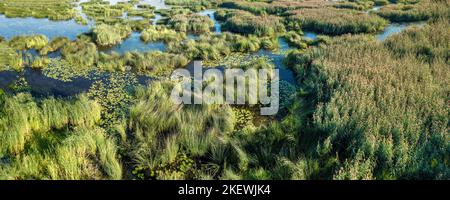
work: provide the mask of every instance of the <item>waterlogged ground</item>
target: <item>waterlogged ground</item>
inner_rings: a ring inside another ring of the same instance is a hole
[[[37,96],[48,96],[52,95],[65,97],[88,91],[95,79],[101,79],[106,75],[103,73],[91,73],[91,76],[85,77],[76,77],[69,81],[64,81],[49,77],[44,73],[38,70],[27,68],[22,73],[7,71],[0,72],[0,88],[7,91],[11,91],[13,87],[19,86]],[[48,19],[26,18],[8,18],[0,14],[0,35],[6,39],[10,39],[14,36],[40,34],[44,35],[50,40],[57,37],[62,36],[66,37],[72,40],[76,39],[78,35],[89,32],[95,26],[95,22],[87,18],[78,4],[77,10],[81,13],[79,13],[88,23],[84,25],[78,23],[74,20],[60,21],[52,21]],[[124,40],[120,44],[105,48],[99,48],[99,52],[108,53],[116,52],[122,55],[127,52],[137,52],[166,51],[166,44],[163,42],[143,42],[140,38],[140,32],[133,32],[129,37]],[[294,85],[296,82],[294,73],[289,69],[284,66],[283,61],[284,56],[291,48],[285,40],[280,37],[279,42],[280,49],[275,52],[273,51],[261,50],[248,56],[264,57],[278,69],[280,70],[280,79]],[[376,35],[376,38],[381,41],[392,35],[397,34],[411,26],[417,25],[421,26],[424,23],[392,23],[386,27],[384,31]],[[214,23],[213,34],[222,34],[222,25],[215,17],[216,10],[211,9],[198,12],[198,14],[209,17]],[[139,4],[148,4],[154,6],[156,10],[163,9],[171,9],[163,0],[142,0]],[[304,32],[303,38],[314,41],[318,38],[318,34],[311,32]],[[154,18],[149,23],[156,25],[163,17],[159,14],[155,14]],[[140,83],[143,84],[151,78],[144,76],[136,76]],[[140,20],[144,18],[140,17],[128,16],[126,12],[122,18],[134,20]],[[49,58],[57,58],[61,56],[58,51],[48,55]],[[188,34],[188,39],[197,40],[200,36],[193,34]],[[366,11],[368,13],[379,10],[381,6],[376,6]],[[38,52],[30,50],[27,52],[36,57]],[[112,5],[123,1],[117,0],[109,0]],[[86,2],[89,0],[81,0],[79,3]]]

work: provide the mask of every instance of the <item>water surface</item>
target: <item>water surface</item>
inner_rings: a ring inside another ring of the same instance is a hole
[[[408,28],[413,26],[417,26],[420,27],[425,25],[425,23],[423,22],[413,22],[411,23],[392,23],[388,25],[382,33],[376,35],[376,38],[381,41],[383,41],[389,37],[390,36],[401,33],[403,31]]]
[[[303,38],[304,37],[306,39],[314,40],[317,39],[317,34],[312,32],[304,32]]]
[[[77,24],[74,20],[60,21],[52,21],[46,18],[39,19],[30,17],[24,18],[8,18],[4,15],[0,15],[0,36],[10,39],[15,36],[20,35],[32,35],[39,34],[44,35],[51,40],[52,39],[59,36],[64,36],[72,40],[76,39],[77,35],[82,33],[89,32],[91,26]]]
[[[283,61],[285,57],[285,52],[290,50],[291,49],[292,49],[288,44],[285,39],[281,38],[278,39],[280,48],[278,52],[275,52],[266,50],[262,50],[258,51],[255,55],[265,56],[272,60],[273,65],[274,63],[275,69],[279,69],[280,80],[282,80],[294,85],[297,83],[296,81],[294,72],[286,66],[285,66]]]
[[[203,16],[207,16],[211,18],[210,19],[214,22],[214,32],[217,33],[221,33],[222,31],[221,24],[217,21],[215,17],[215,12],[217,11],[213,10],[205,10],[198,13],[199,14]]]
[[[28,91],[35,97],[46,97],[50,96],[59,97],[67,97],[74,96],[81,93],[88,91],[93,81],[86,78],[75,78],[70,82],[66,82],[59,80],[47,77],[40,70],[36,70],[26,67],[23,72],[7,71],[0,71],[0,89],[9,92],[13,92],[13,88],[17,87],[18,83]]]
[[[99,51],[101,51],[107,53],[114,52],[112,51],[117,52],[121,54],[123,54],[128,51],[132,52],[133,51],[141,52],[156,51],[165,51],[166,49],[166,45],[162,42],[151,42],[147,43],[143,42],[140,38],[140,33],[138,32],[133,32],[131,35],[120,44],[114,46],[110,48],[104,48]]]

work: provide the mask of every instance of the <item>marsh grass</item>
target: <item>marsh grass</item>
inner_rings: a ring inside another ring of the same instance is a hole
[[[130,26],[117,24],[112,26],[112,25],[101,24],[96,26],[93,30],[93,36],[96,43],[100,46],[110,46],[115,45],[120,43],[132,33],[132,30]]]
[[[288,17],[288,23],[299,23],[303,29],[320,33],[332,35],[337,35],[349,33],[374,33],[383,30],[387,23],[387,21],[381,18],[376,15],[372,15],[365,13],[352,10],[329,8],[319,8],[315,9],[305,9],[290,11],[291,16]]]
[[[203,35],[197,40],[189,40],[183,43],[169,43],[167,48],[169,52],[177,54],[182,54],[186,57],[192,59],[201,59],[209,62],[220,59],[229,55],[234,52],[247,53],[251,52],[255,52],[261,49],[261,47],[272,48],[276,49],[278,45],[274,38],[263,38],[261,39],[256,36],[252,35],[248,36],[244,36],[236,34],[228,33],[224,33],[219,35]]]
[[[98,57],[97,46],[93,43],[86,39],[78,39],[76,40],[68,43],[61,48],[61,51],[62,57],[71,67],[84,68],[88,68],[94,65],[95,64]]]
[[[7,17],[27,17],[44,18],[48,18],[51,20],[68,20],[73,18],[76,14],[74,7],[73,0],[41,0],[37,1],[25,0],[5,0],[0,3],[0,13],[5,15]]]
[[[74,131],[69,131],[61,133],[42,133],[34,136],[29,148],[26,152],[16,158],[7,166],[3,166],[0,175],[3,179],[34,179],[71,180],[94,179],[112,179],[119,180],[122,176],[122,170],[121,165],[117,158],[117,148],[112,140],[106,136],[104,131],[98,128],[92,129],[78,129]]]
[[[195,34],[199,34],[208,33],[212,30],[214,26],[214,22],[207,16],[203,16],[198,14],[189,14],[187,15],[181,14],[177,15],[175,15],[171,17],[168,21],[168,25],[173,29],[177,31],[194,33]]]
[[[71,41],[68,38],[64,37],[57,37],[55,38],[45,46],[42,48],[41,48],[39,52],[41,56],[46,55],[49,53],[57,51],[59,49]]]
[[[295,47],[299,49],[305,49],[309,46],[308,45],[307,41],[304,40],[302,36],[303,34],[303,32],[289,31],[283,36],[289,44],[290,45]]]
[[[186,34],[182,32],[178,32],[174,30],[163,27],[157,26],[152,26],[142,31],[141,36],[140,38],[145,42],[149,42],[164,41],[165,43],[174,42],[181,42],[181,41],[186,39]]]
[[[0,42],[0,71],[5,70],[11,69],[18,70],[22,69],[23,65],[22,54],[17,52],[6,44],[5,42]]]
[[[2,143],[1,148],[1,154],[9,153],[13,155],[16,155],[23,151],[27,142],[34,133],[45,132],[55,129],[63,129],[64,127],[77,126],[91,127],[99,121],[100,107],[95,103],[82,96],[77,100],[66,102],[53,99],[44,100],[39,106],[29,94],[18,94],[17,96],[9,97],[5,99],[2,105],[1,130]]]
[[[192,10],[195,12],[196,12],[207,9],[216,7],[220,4],[222,0],[166,0],[165,3],[169,5],[176,6],[180,6],[191,9]]]
[[[228,0],[221,3],[220,7],[224,8],[244,10],[258,15],[271,14],[281,15],[290,10],[293,10],[301,8],[315,8],[327,6],[332,4],[332,2],[322,1],[304,1],[288,0],[266,1],[245,1],[241,0],[233,1]]]
[[[444,52],[448,47],[448,34],[441,33],[448,28],[448,21],[441,21],[421,29],[412,29],[390,39],[383,44],[365,36],[352,37],[348,36],[333,40],[326,46],[326,50],[311,50],[306,54],[300,54],[293,63],[293,69],[302,76],[301,83],[306,83],[306,92],[316,97],[317,106],[313,115],[314,127],[326,134],[317,147],[321,155],[329,155],[329,159],[339,159],[338,163],[333,161],[336,171],[327,175],[337,179],[373,179],[412,178],[423,172],[428,178],[439,179],[448,176],[448,170],[442,170],[445,164],[426,167],[433,160],[442,163],[444,158],[440,152],[424,153],[421,149],[428,145],[429,141],[445,141],[448,118],[448,111],[446,104],[449,72],[445,72],[447,56]],[[321,167],[329,162],[322,160],[318,163]],[[345,149],[335,146],[336,144],[345,145]],[[334,152],[340,152],[338,157],[334,157]],[[308,83],[312,78],[317,81]]]
[[[222,28],[228,31],[247,35],[252,34],[260,36],[274,36],[279,33],[283,33],[285,30],[285,28],[280,17],[270,15],[266,15],[258,16],[245,11],[224,11],[226,12],[221,12],[217,14],[220,20],[224,21]]]
[[[121,21],[121,17],[123,16],[125,12],[132,11],[135,3],[131,2],[121,3],[119,3],[115,5],[110,5],[108,1],[87,1],[89,2],[84,2],[80,4],[82,8],[83,13],[87,15],[89,19],[91,19],[96,22],[99,23],[105,23],[114,24],[114,22],[118,22]]]
[[[382,7],[379,11],[375,12],[376,14],[393,22],[410,22],[427,20],[431,18],[436,18],[449,16],[448,11],[450,6],[448,1],[436,0],[438,1],[428,0],[423,0],[418,3],[410,4],[403,4],[403,3],[387,5]]]
[[[10,46],[16,50],[25,50],[34,49],[39,50],[46,46],[48,43],[48,39],[46,36],[42,35],[33,35],[31,36],[16,36],[14,37],[8,42],[9,46]]]
[[[135,161],[135,165],[151,170],[174,162],[175,155],[188,155],[188,158],[193,158],[206,156],[214,143],[215,138],[223,136],[233,130],[234,122],[231,108],[219,105],[196,105],[191,106],[175,105],[170,99],[169,92],[172,84],[168,82],[155,82],[147,89],[138,89],[136,96],[138,100],[130,110],[130,116],[129,127],[133,134],[134,141],[132,146],[133,150],[131,155]],[[189,173],[178,170],[182,175],[175,178],[181,179],[188,178]],[[158,179],[171,177],[153,177]]]
[[[143,74],[154,76],[166,76],[170,74],[174,69],[184,67],[190,62],[185,56],[177,54],[166,53],[157,51],[158,52],[149,52],[145,53],[129,52],[126,53],[123,58],[127,64],[127,65],[131,66],[134,71]]]
[[[367,10],[373,7],[376,4],[372,1],[357,1],[353,2],[340,2],[332,6],[336,8],[351,9],[363,11]]]

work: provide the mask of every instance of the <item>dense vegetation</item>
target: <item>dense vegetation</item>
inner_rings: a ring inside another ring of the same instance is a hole
[[[171,17],[168,23],[170,27],[177,31],[186,32],[190,32],[198,34],[210,32],[210,31],[214,25],[214,23],[209,17],[196,14],[188,14],[190,15],[178,14],[180,15],[175,15]]]
[[[331,35],[337,35],[349,33],[374,33],[383,30],[387,24],[387,22],[381,18],[375,15],[370,15],[365,13],[352,10],[328,8],[319,8],[315,9],[302,9],[289,12],[291,15],[288,20],[291,27],[296,27],[301,26],[303,29]]]
[[[61,36],[50,39],[43,35],[18,35],[8,38],[0,37],[0,179],[127,179],[150,180],[183,179],[403,179],[450,179],[450,79],[449,64],[450,41],[449,5],[447,0],[394,1],[374,0],[333,2],[329,1],[266,0],[238,1],[216,0],[165,0],[174,8],[158,10],[152,6],[133,0],[110,5],[107,1],[93,0],[82,3],[79,11],[71,1],[40,0],[31,2],[23,0],[5,0],[0,3],[0,12],[7,17],[41,17],[56,20],[75,19],[78,23],[91,24],[91,30],[80,34],[74,40]],[[274,116],[259,116],[260,105],[176,105],[169,99],[175,83],[167,79],[173,70],[186,67],[193,60],[202,60],[207,67],[271,69],[287,66],[294,74],[293,81],[280,80],[280,112]],[[80,94],[64,97],[35,95],[26,80],[31,69],[37,71],[47,78],[58,80],[61,85],[76,80],[88,80],[88,89]],[[382,41],[374,36],[391,22],[422,21],[423,25],[409,28]],[[145,45],[163,43],[165,50],[113,52],[108,50],[122,45],[133,36]],[[203,16],[197,12],[212,8],[223,32],[213,32],[215,24],[211,16]],[[324,34],[310,39],[305,38],[306,30]],[[9,80],[8,72],[18,77],[8,86],[1,85]],[[162,18],[155,24],[151,23],[157,13]],[[378,10],[369,10],[376,6],[383,6]],[[78,19],[81,12],[87,16]]]
[[[314,113],[311,117],[314,132],[319,135],[317,152],[322,159],[318,165],[335,165],[333,178],[342,179],[359,179],[430,178],[445,179],[449,177],[448,158],[449,147],[448,126],[449,118],[448,95],[449,87],[448,54],[443,52],[448,51],[449,34],[442,34],[449,26],[448,21],[439,21],[423,29],[414,29],[393,37],[382,44],[365,37],[344,37],[338,39],[323,49],[316,49],[304,54],[292,53],[288,58],[294,70],[302,74],[301,79],[309,93],[308,98],[315,102]]]
[[[103,24],[97,26],[96,27],[93,31],[94,37],[97,44],[101,46],[110,46],[121,43],[121,41],[127,37],[131,34],[131,27],[127,26],[116,25],[114,26]]]
[[[268,15],[258,16],[254,15],[248,12],[242,11],[225,11],[217,14],[218,19],[224,20],[223,28],[228,31],[244,34],[252,34],[260,36],[273,36],[279,33],[283,33],[285,29],[280,17]]]
[[[438,0],[439,3],[435,3],[431,0],[423,0],[418,3],[414,2],[415,3],[410,3],[406,2],[405,4],[394,4],[385,6],[375,13],[394,22],[406,22],[428,20],[426,19],[432,18],[448,16],[448,10],[446,9],[449,5],[449,1],[444,1]]]
[[[30,16],[38,18],[48,18],[52,20],[64,20],[71,19],[76,16],[75,10],[71,0],[41,0],[37,1],[23,0],[4,0],[0,2],[0,14],[3,14],[8,17],[26,17]]]

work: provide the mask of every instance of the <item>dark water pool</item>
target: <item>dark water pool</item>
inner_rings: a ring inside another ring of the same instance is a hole
[[[95,80],[102,80],[104,81],[113,74],[105,72],[92,78],[82,77],[77,77],[68,82],[63,81],[45,76],[41,71],[26,67],[23,72],[7,71],[0,71],[0,89],[10,93],[17,91],[29,91],[33,96],[38,98],[51,96],[64,98],[74,96],[89,91]],[[122,77],[126,78],[131,76],[136,78],[137,84],[145,86],[149,84],[154,78],[146,76],[129,74]]]

